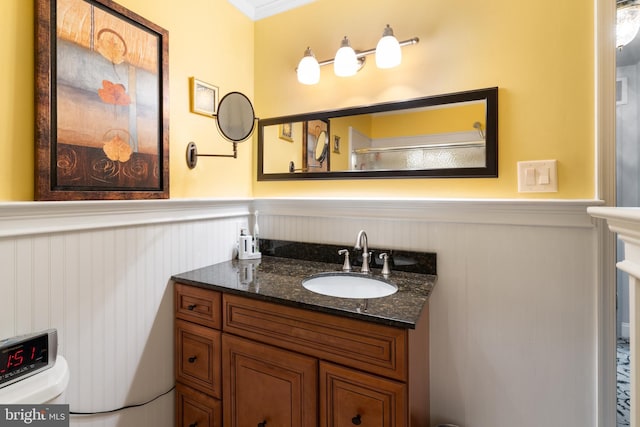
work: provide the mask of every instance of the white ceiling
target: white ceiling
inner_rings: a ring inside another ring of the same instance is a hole
[[[289,10],[302,5],[314,2],[315,0],[228,0],[231,4],[251,19],[255,21],[273,15]]]

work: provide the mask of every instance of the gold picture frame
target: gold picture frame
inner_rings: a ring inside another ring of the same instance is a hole
[[[341,137],[337,135],[334,135],[333,146],[333,153],[340,154],[340,145]]]
[[[290,142],[293,142],[293,123],[289,122],[278,125],[280,126],[279,127],[279,138]]]
[[[219,89],[215,86],[195,78],[196,77],[190,77],[190,108],[192,113],[200,114],[205,116],[212,117],[216,115],[219,96]]]

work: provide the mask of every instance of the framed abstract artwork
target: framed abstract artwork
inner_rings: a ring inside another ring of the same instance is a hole
[[[169,119],[168,32],[138,15],[110,0],[36,0],[36,127],[35,200],[75,200],[154,199],[169,197]]]

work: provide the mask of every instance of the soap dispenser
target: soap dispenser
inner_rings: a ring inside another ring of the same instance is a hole
[[[261,258],[261,254],[256,246],[254,237],[248,234],[247,229],[241,229],[240,235],[238,243],[238,259],[243,260],[252,259],[256,259]]]

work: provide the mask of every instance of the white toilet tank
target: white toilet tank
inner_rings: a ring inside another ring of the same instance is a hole
[[[58,355],[54,365],[50,368],[23,379],[0,389],[0,404],[25,404],[64,403],[64,393],[67,387],[69,380],[69,368],[66,360],[63,356]]]

